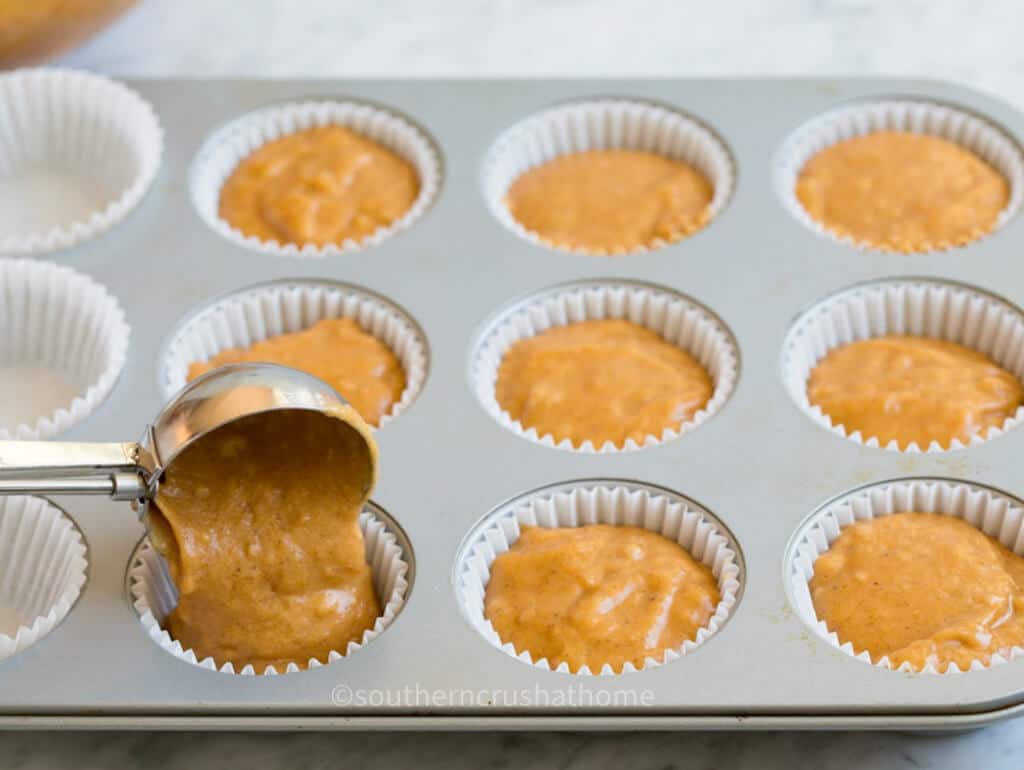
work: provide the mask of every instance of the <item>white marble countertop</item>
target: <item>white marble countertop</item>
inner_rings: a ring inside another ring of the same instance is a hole
[[[414,767],[418,770],[479,770],[513,768],[576,770],[688,770],[692,768],[724,770],[835,770],[850,768],[897,770],[924,768],[977,768],[987,770],[1019,770],[1024,752],[1024,728],[1005,723],[965,736],[911,736],[895,734],[781,733],[694,733],[554,734],[420,733],[379,734],[71,733],[0,734],[0,766],[8,770],[37,770],[147,767],[165,770],[261,770],[275,768],[310,770],[339,767],[377,769]]]
[[[143,0],[143,5],[91,43],[64,58],[61,63],[126,76],[499,76],[891,74],[944,78],[983,88],[1024,108],[1024,59],[1018,52],[1024,5],[1016,0],[900,0],[722,0],[631,0],[490,0],[302,0]],[[167,768],[375,767],[472,768],[513,766],[581,768],[617,767],[846,768],[1018,768],[1024,765],[1024,722],[1010,722],[967,735],[934,737],[893,734],[812,734],[808,733],[567,735],[423,734],[374,735],[274,734],[269,735],[104,733],[87,734],[0,733],[0,765],[11,770],[148,766]]]
[[[381,0],[235,0],[139,0],[144,4],[94,41],[64,59],[67,64],[123,75],[330,77],[383,76],[617,76],[800,75],[817,74],[912,75],[953,80],[982,88],[1024,107],[1024,61],[1019,53],[1019,31],[1024,25],[1024,4],[1016,0],[733,0]]]

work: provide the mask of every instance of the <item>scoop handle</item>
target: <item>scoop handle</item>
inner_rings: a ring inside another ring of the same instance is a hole
[[[144,450],[139,443],[61,442],[42,441],[0,441],[0,495],[23,494],[67,495],[105,495],[117,500],[140,500],[146,498],[148,491],[145,472],[141,462]]]

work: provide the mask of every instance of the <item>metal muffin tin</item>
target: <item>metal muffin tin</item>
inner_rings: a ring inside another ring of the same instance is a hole
[[[1016,138],[1024,137],[1024,117],[1003,103],[959,87],[927,80],[487,81],[141,81],[130,84],[155,106],[166,133],[166,158],[155,185],[138,210],[109,233],[51,258],[93,275],[120,298],[133,328],[127,365],[111,397],[66,439],[130,439],[162,405],[157,376],[162,344],[180,318],[222,293],[260,282],[290,278],[338,279],[377,291],[407,310],[426,331],[431,357],[425,389],[408,411],[378,432],[382,470],[373,501],[400,522],[411,543],[417,576],[408,604],[386,633],[350,657],[320,669],[274,677],[231,676],[201,669],[170,656],[145,635],[125,591],[125,569],[142,530],[127,506],[88,497],[62,501],[89,541],[89,581],[74,611],[48,638],[0,664],[0,726],[199,728],[535,728],[539,729],[832,728],[965,728],[1024,711],[1024,667],[1019,660],[991,670],[946,676],[903,674],[865,665],[819,639],[795,614],[786,595],[783,566],[789,542],[805,517],[834,496],[869,483],[904,477],[950,478],[989,485],[1021,497],[1024,429],[974,447],[940,454],[901,454],[858,445],[826,432],[798,410],[784,389],[779,371],[782,340],[797,313],[841,288],[880,278],[913,275],[964,281],[1024,305],[1024,223],[1019,216],[993,235],[961,249],[916,256],[863,252],[814,234],[786,213],[772,184],[773,161],[788,134],[826,109],[862,98],[897,95],[949,102],[989,117]],[[610,677],[580,677],[534,669],[492,647],[464,620],[453,585],[453,564],[461,542],[476,522],[505,501],[530,490],[580,479],[622,479],[664,487],[698,501],[722,521],[739,542],[746,571],[742,597],[726,627],[692,654],[652,670]],[[697,299],[724,320],[738,341],[742,364],[737,388],[718,415],[677,440],[638,451],[598,455],[559,451],[526,441],[500,426],[481,408],[468,383],[469,354],[489,319],[508,303],[564,282],[623,278],[663,285]],[[370,249],[323,260],[297,260],[256,253],[225,240],[200,221],[187,192],[188,166],[210,132],[244,112],[276,102],[311,97],[353,98],[381,104],[411,118],[436,141],[445,165],[442,190],[434,206],[412,227]],[[682,110],[709,125],[726,143],[736,164],[737,188],[722,214],[692,238],[646,254],[603,259],[555,252],[517,238],[493,218],[480,192],[480,162],[494,138],[516,120],[559,101],[610,95],[647,99]],[[477,700],[436,704],[433,694],[471,690],[561,693],[554,706]],[[374,704],[344,704],[344,693],[379,693]],[[631,690],[644,701],[622,706]]]

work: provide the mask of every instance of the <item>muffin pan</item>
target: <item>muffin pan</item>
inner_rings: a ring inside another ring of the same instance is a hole
[[[793,569],[815,515],[854,490],[898,479],[949,479],[1020,499],[1024,431],[1014,427],[977,445],[940,452],[885,451],[824,430],[791,399],[784,369],[784,342],[799,314],[853,286],[909,276],[976,287],[999,295],[1015,309],[1024,304],[1024,223],[1012,216],[991,235],[962,248],[907,256],[862,250],[808,229],[789,213],[777,187],[780,153],[806,123],[839,107],[893,96],[953,105],[984,118],[1018,142],[1024,135],[1024,117],[996,100],[945,84],[915,80],[530,81],[532,82],[145,81],[129,84],[154,106],[165,137],[164,164],[139,208],[105,235],[52,256],[104,285],[123,307],[132,332],[124,368],[111,393],[89,416],[60,436],[69,439],[129,439],[164,402],[166,344],[179,324],[218,298],[256,285],[290,280],[340,282],[379,294],[423,330],[425,378],[418,396],[376,433],[383,459],[374,502],[401,524],[404,554],[416,573],[404,608],[375,640],[324,667],[278,676],[238,676],[204,669],[171,655],[147,633],[133,604],[127,572],[143,530],[127,506],[93,498],[62,499],[88,544],[89,579],[76,604],[51,634],[0,663],[0,726],[264,728],[682,729],[687,728],[963,728],[1024,711],[1024,667],[1018,659],[984,670],[949,675],[913,674],[867,665],[838,648],[807,622],[793,596]],[[640,671],[601,676],[572,675],[528,665],[492,644],[467,620],[458,565],[463,552],[516,498],[579,485],[655,489],[704,513],[734,545],[739,585],[726,622],[686,654]],[[564,285],[653,285],[704,308],[738,347],[734,386],[715,414],[676,438],[622,452],[569,452],[528,440],[505,427],[479,403],[473,357],[503,311]],[[484,182],[486,157],[504,131],[550,106],[611,95],[689,115],[720,139],[734,164],[733,191],[710,224],[690,238],[644,253],[604,258],[555,251],[522,237],[495,218]],[[310,100],[349,100],[381,106],[415,125],[436,145],[443,172],[434,202],[418,220],[369,246],[334,256],[302,259],[253,249],[208,227],[189,195],[189,171],[203,146],[225,126],[254,110]]]

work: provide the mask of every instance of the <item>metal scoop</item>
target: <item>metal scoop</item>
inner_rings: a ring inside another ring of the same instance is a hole
[[[0,494],[63,495],[94,494],[134,502],[140,515],[145,513],[148,502],[156,497],[163,472],[192,442],[222,426],[244,417],[279,410],[309,410],[339,420],[361,436],[365,450],[361,467],[347,471],[362,474],[367,491],[376,479],[376,453],[369,427],[338,393],[318,378],[297,370],[272,364],[248,363],[217,368],[186,385],[167,405],[148,428],[141,443],[107,443],[35,441],[0,441]]]

